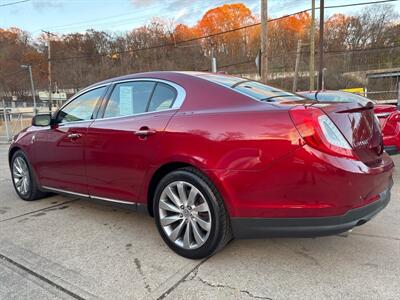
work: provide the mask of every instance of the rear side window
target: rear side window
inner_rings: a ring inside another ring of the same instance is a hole
[[[141,82],[129,82],[117,84],[115,86],[108,102],[105,112],[104,117],[113,117],[130,115],[142,113],[147,111],[147,106],[155,86],[155,82],[145,81]]]
[[[174,88],[166,84],[162,83],[157,83],[156,87],[152,96],[149,106],[148,111],[158,111],[167,109],[171,108],[176,97],[176,92]]]
[[[146,81],[136,81],[132,82],[128,82],[116,84],[111,95],[106,107],[104,115],[105,118],[114,117],[133,115],[148,112],[165,110],[171,108],[175,100],[177,93],[174,88],[166,84],[160,82]]]

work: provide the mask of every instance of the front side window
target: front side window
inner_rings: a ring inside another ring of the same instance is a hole
[[[159,111],[171,108],[176,97],[176,90],[172,87],[166,84],[160,82],[144,81],[135,81],[133,82],[128,82],[116,84],[108,102],[104,115],[105,118],[114,117],[133,115],[148,112]]]
[[[57,123],[67,123],[72,122],[89,120],[93,118],[93,114],[95,110],[97,104],[104,94],[107,87],[101,87],[85,93],[79,96],[73,100],[60,110],[57,116]]]

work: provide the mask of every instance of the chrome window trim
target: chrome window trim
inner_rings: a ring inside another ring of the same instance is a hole
[[[173,82],[167,80],[155,78],[142,77],[144,78],[137,78],[121,80],[113,82],[114,86],[116,84],[128,82],[143,81],[150,81],[163,83],[171,86],[176,90],[177,94],[174,102],[171,108],[168,109],[176,109],[180,108],[184,101],[186,97],[186,93],[185,89],[181,86]],[[157,112],[164,111],[165,110],[161,110]]]
[[[54,113],[57,114],[67,105],[83,94],[91,91],[95,89],[103,87],[120,83],[140,81],[150,81],[163,83],[173,87],[176,91],[176,97],[174,102],[171,108],[158,111],[145,112],[136,114],[121,116],[102,118],[96,118],[88,120],[75,121],[71,122],[61,123],[58,125],[72,124],[96,121],[122,118],[139,116],[154,113],[158,113],[168,111],[178,110],[182,105],[186,97],[186,93],[185,89],[181,86],[173,82],[166,80],[155,78],[142,77],[144,78],[136,78],[114,81],[98,85],[88,88],[84,89],[80,91],[74,95],[62,106]]]
[[[96,121],[125,118],[140,116],[149,114],[160,113],[167,111],[171,111],[179,109],[183,103],[186,97],[186,93],[185,89],[181,86],[173,82],[166,80],[154,78],[142,77],[144,78],[139,78],[120,80],[113,82],[113,86],[114,85],[122,83],[144,81],[149,81],[157,83],[158,82],[163,83],[170,86],[174,88],[176,92],[176,96],[171,108],[155,111],[145,112],[127,115],[122,116],[108,117],[101,117],[93,119]]]
[[[91,87],[92,88],[86,88],[80,91],[75,94],[62,105],[55,113],[56,115],[60,111],[66,106],[74,100],[85,93],[89,92],[98,88],[104,87],[112,84],[112,82],[108,82],[110,83],[107,83]],[[79,121],[74,121],[77,122],[81,122]],[[84,121],[88,121],[90,120],[86,120]],[[72,123],[71,121],[70,123]]]
[[[67,125],[70,124],[84,123],[86,122],[91,123],[96,119],[90,119],[88,120],[84,120],[76,121],[61,123],[57,123],[58,127],[62,127]]]
[[[111,117],[102,118],[98,118],[91,120],[95,122],[96,122],[105,120],[127,118],[137,117],[139,116],[152,114],[157,113],[159,113],[171,111],[176,111],[179,109],[177,108],[170,108],[168,109],[163,109],[165,110],[147,112],[140,113],[128,115]]]
[[[89,194],[78,193],[61,189],[49,187],[50,186],[42,186],[43,189],[56,192],[68,194],[82,197],[91,199],[95,199],[105,201],[118,203],[125,204],[135,205],[138,203],[134,202],[126,201],[113,199],[109,198],[95,196],[87,195]]]

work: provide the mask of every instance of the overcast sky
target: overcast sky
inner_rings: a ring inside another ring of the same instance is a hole
[[[227,1],[219,0],[120,0],[34,0],[7,6],[2,5],[22,0],[0,0],[0,28],[7,28],[13,26],[21,28],[35,34],[39,34],[41,29],[45,29],[59,33],[82,32],[89,28],[112,31],[124,31],[133,29],[147,23],[154,17],[170,19],[193,26],[208,9],[227,3],[237,3],[241,2],[248,6],[254,13],[260,15],[260,0]],[[277,17],[311,7],[311,0],[269,0],[269,13],[271,17]],[[327,15],[339,12],[350,14],[355,14],[365,6],[359,6],[350,8],[332,9],[327,10]],[[326,6],[361,2],[369,2],[369,0],[325,0]],[[400,12],[400,1],[394,3],[395,11]]]

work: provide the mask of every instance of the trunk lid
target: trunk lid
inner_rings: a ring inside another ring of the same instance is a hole
[[[367,164],[374,164],[379,162],[383,151],[383,141],[380,126],[374,114],[374,107],[372,103],[369,103],[365,106],[355,103],[319,103],[314,105],[323,110],[335,124],[349,143],[360,160]]]

